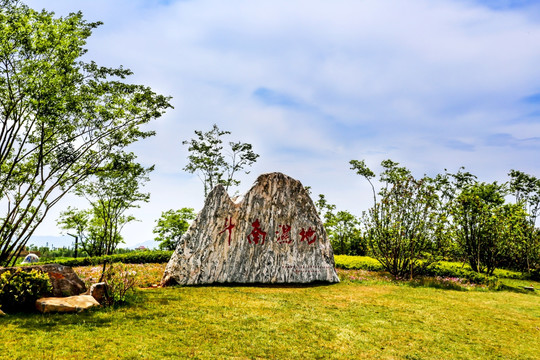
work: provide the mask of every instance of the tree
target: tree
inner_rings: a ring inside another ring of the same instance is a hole
[[[184,233],[188,230],[191,220],[195,219],[196,215],[193,208],[181,208],[183,209],[175,210],[171,209],[165,212],[162,212],[161,217],[157,220],[157,224],[153,230],[153,234],[157,234],[155,240],[160,242],[159,247],[162,250],[175,250],[179,240]]]
[[[427,266],[433,259],[431,255],[434,250],[433,234],[435,227],[435,211],[438,198],[434,187],[427,178],[415,179],[406,168],[398,166],[399,164],[390,160],[380,162],[384,170],[379,177],[383,185],[379,192],[380,201],[376,200],[375,187],[372,185],[375,204],[364,216],[365,231],[372,253],[385,268],[389,272],[397,278],[413,277],[419,268]],[[364,161],[352,161],[353,169],[370,181],[376,175],[365,165]]]
[[[455,228],[453,224],[452,207],[456,198],[465,187],[476,183],[476,176],[466,171],[462,166],[455,174],[449,173],[445,168],[445,173],[436,175],[433,179],[425,177],[435,188],[438,195],[436,210],[436,216],[434,237],[435,247],[439,255],[444,258],[457,259],[460,257],[460,249],[455,240]]]
[[[528,225],[525,231],[525,235],[522,242],[516,245],[517,256],[516,259],[517,267],[523,271],[530,271],[534,269],[540,269],[540,240],[536,226],[536,220],[540,212],[540,179],[520,171],[512,170],[509,173],[510,179],[510,190],[515,197],[516,203],[522,205],[527,214],[527,221]]]
[[[137,140],[151,136],[153,132],[141,130],[141,125],[161,116],[170,105],[169,98],[156,94],[147,87],[123,82],[132,72],[127,69],[102,67],[93,62],[85,62],[80,59],[86,52],[86,40],[100,23],[85,22],[81,13],[73,13],[65,17],[55,18],[53,13],[45,11],[38,12],[15,0],[3,0],[0,10],[0,255],[0,266],[13,263],[37,227],[63,196],[92,174],[92,170],[100,167],[109,157]]]
[[[197,173],[204,185],[204,192],[205,198],[216,185],[221,184],[228,190],[230,186],[236,186],[240,184],[240,181],[234,178],[236,173],[253,164],[260,155],[253,152],[251,144],[238,142],[229,142],[230,149],[224,154],[222,143],[223,143],[222,136],[230,134],[230,131],[221,131],[215,123],[211,131],[204,132],[195,130],[197,137],[188,141],[183,141],[183,145],[189,145],[188,150],[190,153],[188,157],[189,163],[183,169],[191,173]],[[246,175],[250,172],[245,171]],[[228,155],[229,159],[224,155]]]
[[[136,219],[131,215],[125,215],[128,209],[138,207],[138,203],[148,201],[150,195],[139,190],[148,179],[148,173],[152,171],[153,167],[146,168],[134,162],[135,156],[131,153],[112,154],[110,161],[104,166],[94,171],[93,176],[77,186],[76,193],[89,201],[91,208],[87,210],[70,209],[62,214],[58,222],[63,229],[76,231],[81,239],[81,245],[84,251],[90,256],[98,256],[112,254],[119,243],[123,241],[121,232],[125,225]]]
[[[348,211],[338,211],[334,213],[336,206],[328,202],[323,194],[319,194],[319,198],[315,203],[318,212],[332,245],[335,254],[360,255],[365,255],[367,251],[367,247],[365,243],[359,227],[360,224],[359,219]]]
[[[492,275],[496,267],[506,258],[510,257],[514,245],[521,242],[526,214],[520,204],[505,204],[506,184],[488,183],[481,182],[466,186],[456,198],[452,209],[453,221],[455,228],[456,239],[464,256],[468,261],[473,271],[486,273]]]
[[[78,251],[78,246],[81,245],[86,236],[86,232],[88,228],[90,219],[90,214],[88,210],[81,211],[76,208],[69,206],[66,211],[61,212],[57,221],[57,225],[64,230],[68,231],[72,231],[76,233],[76,235],[69,234],[76,237],[75,253],[75,257],[77,257]]]
[[[325,224],[329,237],[336,254],[361,255],[365,255],[366,250],[362,240],[363,240],[359,227],[360,223],[357,217],[347,211],[338,211],[337,213],[332,215]]]
[[[319,217],[326,222],[327,220],[333,216],[333,213],[336,208],[336,206],[332,204],[328,203],[328,202],[324,194],[320,194],[317,196],[319,196],[318,200],[314,202],[315,206],[316,206]]]

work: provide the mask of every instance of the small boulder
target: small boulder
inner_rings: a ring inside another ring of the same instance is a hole
[[[89,308],[96,306],[100,306],[99,302],[90,295],[78,295],[69,297],[57,298],[54,297],[50,298],[43,298],[36,300],[36,309],[43,313],[57,312],[61,313],[65,313],[80,312]]]
[[[92,296],[95,299],[101,304],[102,304],[106,301],[107,291],[107,285],[105,282],[102,282],[91,285],[91,286],[88,292],[88,294]]]

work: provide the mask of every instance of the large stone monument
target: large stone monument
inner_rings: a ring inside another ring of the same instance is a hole
[[[162,279],[162,285],[186,285],[220,283],[283,283],[340,282],[334,267],[333,251],[315,207],[307,192],[300,182],[280,173],[262,174],[246,195],[233,201],[222,186],[218,186],[208,195],[204,207],[180,241],[167,266]]]

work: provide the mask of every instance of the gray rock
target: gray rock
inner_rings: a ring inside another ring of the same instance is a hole
[[[262,174],[244,197],[233,202],[222,186],[217,186],[207,197],[204,207],[180,241],[167,266],[161,283],[165,286],[178,284],[185,285],[221,283],[285,283],[340,282],[334,267],[333,251],[324,228],[313,203],[304,187],[300,182],[280,173]]]
[[[57,264],[48,264],[46,265],[39,265],[4,268],[0,268],[0,274],[6,271],[19,269],[23,271],[30,271],[34,269],[37,269],[48,274],[51,281],[52,289],[52,296],[59,297],[78,295],[86,291],[86,288],[84,283],[73,270],[71,267]]]

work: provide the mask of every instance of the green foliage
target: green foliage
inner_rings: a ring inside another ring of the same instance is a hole
[[[452,213],[454,221],[456,240],[463,254],[474,271],[486,273],[491,276],[495,269],[504,259],[509,257],[518,250],[513,248],[516,244],[521,243],[527,226],[526,221],[526,215],[522,207],[517,204],[504,204],[505,186],[496,184],[476,183],[465,187],[457,197],[452,208]]]
[[[347,211],[340,211],[334,212],[336,206],[328,203],[324,195],[319,193],[319,198],[315,203],[318,213],[322,220],[335,254],[352,255],[365,255],[367,252],[367,244],[361,232],[359,219]]]
[[[47,273],[43,273],[37,270],[25,271],[18,269],[15,271],[6,271],[0,275],[0,306],[2,310],[8,312],[33,310],[35,302],[38,298],[51,292],[52,288],[49,277]]]
[[[87,59],[86,41],[101,23],[84,21],[82,13],[72,13],[64,17],[57,17],[51,12],[34,10],[16,0],[4,0],[0,9],[0,129],[0,239],[0,266],[13,263],[43,219],[63,196],[88,177],[114,154],[118,153],[135,141],[151,136],[154,132],[141,130],[143,125],[160,116],[170,107],[169,98],[157,94],[145,86],[125,83],[125,79],[133,73],[127,69],[102,67]]]
[[[175,210],[171,209],[165,212],[162,212],[161,216],[157,221],[157,223],[152,233],[157,234],[155,240],[160,242],[159,247],[162,250],[175,250],[178,242],[182,235],[188,230],[190,223],[189,221],[194,220],[196,216],[193,208],[181,208],[183,209]]]
[[[134,271],[129,269],[125,264],[118,262],[119,263],[114,263],[108,266],[103,275],[103,281],[107,284],[107,288],[105,300],[105,305],[111,306],[125,303],[129,292],[133,291],[136,284],[137,273]]]
[[[383,170],[380,176],[381,187],[377,192],[373,183],[375,174],[363,161],[351,160],[351,168],[368,181],[373,189],[374,205],[364,216],[365,237],[371,242],[369,252],[381,260],[392,274],[402,278],[406,266],[423,264],[427,266],[426,260],[448,259],[467,260],[474,271],[493,275],[498,266],[521,270],[525,274],[532,274],[533,270],[540,268],[540,231],[534,226],[540,210],[540,180],[533,176],[513,170],[509,173],[511,180],[509,184],[485,183],[477,181],[476,176],[461,168],[454,174],[446,172],[431,178],[425,176],[418,181],[413,178],[409,170],[390,160],[386,160],[381,163]],[[514,194],[516,202],[507,204],[504,197],[510,193]],[[417,260],[411,260],[408,250],[414,250]],[[378,202],[377,195],[382,199]]]
[[[371,180],[376,177],[376,174],[370,169],[366,165],[364,160],[358,161],[360,160],[352,160],[348,163],[352,166],[351,169],[356,171],[357,174],[360,175],[366,179],[370,185],[372,189],[373,195],[374,205],[377,201],[375,188]]]
[[[377,260],[371,257],[363,256],[334,255],[336,269],[337,268],[352,270],[358,270],[379,271],[384,270],[383,265]]]
[[[455,278],[464,279],[475,284],[496,284],[499,278],[523,278],[519,273],[503,270],[497,270],[494,276],[489,276],[474,271],[468,266],[464,266],[459,263],[447,262],[441,261],[438,262],[420,266],[418,270],[418,275],[446,278]],[[383,271],[386,268],[376,259],[364,256],[357,256],[335,255],[335,262],[336,268],[351,270]]]
[[[110,263],[114,263],[121,262],[127,264],[163,263],[165,263],[169,261],[172,255],[173,251],[136,251],[128,253],[93,257],[76,258],[64,260],[55,260],[44,262],[45,263],[52,263],[74,267],[79,266],[97,265],[102,264],[105,262]]]
[[[80,196],[84,197],[90,202],[91,208],[87,210],[79,210],[72,207],[61,213],[58,224],[62,229],[76,232],[79,238],[82,249],[90,256],[101,256],[113,253],[119,243],[123,241],[121,234],[123,227],[136,219],[130,215],[126,215],[126,210],[139,207],[138,202],[148,202],[150,195],[139,190],[149,179],[148,175],[154,167],[145,168],[134,162],[136,156],[132,153],[119,153],[111,155],[108,163],[92,172],[92,176],[76,186],[76,193]]]
[[[423,268],[421,274],[425,276],[434,276],[446,278],[454,278],[465,279],[470,282],[476,284],[485,284],[492,287],[499,283],[497,276],[489,276],[471,270],[471,267],[464,267],[460,264],[444,262],[438,262]]]
[[[359,228],[360,222],[356,217],[347,211],[339,211],[335,214],[332,214],[326,219],[325,224],[331,243],[336,254],[365,255],[366,249],[363,237]]]
[[[433,239],[436,227],[436,210],[438,198],[434,188],[429,180],[425,178],[418,180],[412,177],[407,169],[390,160],[385,160],[381,164],[384,169],[380,176],[383,186],[379,192],[381,198],[364,216],[365,231],[373,256],[378,259],[388,272],[397,278],[412,277],[419,271],[419,266],[426,266],[433,258],[432,254],[436,252]],[[369,174],[374,174],[364,165],[363,173],[369,170]]]
[[[529,272],[533,271],[540,272],[540,230],[535,227],[537,218],[540,212],[540,180],[534,176],[515,170],[511,170],[509,174],[511,179],[509,187],[511,192],[515,197],[517,204],[521,204],[524,208],[527,214],[527,220],[529,225],[525,230],[524,236],[520,238],[521,241],[516,244],[516,249],[521,256],[514,257],[515,266],[525,272]]]
[[[243,170],[247,166],[251,166],[257,159],[259,155],[253,152],[251,144],[238,142],[229,142],[229,149],[227,153],[231,159],[227,159],[224,153],[222,136],[230,134],[230,131],[221,131],[215,123],[211,131],[204,132],[195,130],[197,137],[188,141],[183,141],[183,145],[189,145],[188,150],[190,153],[188,157],[189,162],[183,170],[193,173],[197,173],[204,185],[205,198],[211,190],[219,184],[223,185],[227,191],[230,186],[236,186],[240,184],[240,181],[234,178],[236,172]]]

